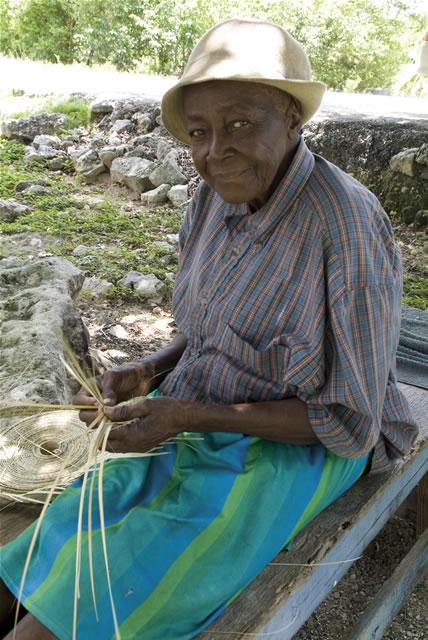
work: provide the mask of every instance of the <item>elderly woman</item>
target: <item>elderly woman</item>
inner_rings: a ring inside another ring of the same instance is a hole
[[[191,146],[194,163],[203,180],[188,209],[180,234],[180,260],[172,306],[179,333],[170,346],[149,357],[105,373],[98,381],[106,406],[103,412],[114,421],[132,420],[110,432],[109,448],[121,452],[146,451],[166,439],[191,431],[203,436],[189,447],[182,439],[165,456],[111,461],[105,465],[104,495],[110,575],[120,637],[181,640],[194,637],[228,606],[231,601],[313,517],[350,487],[365,470],[380,471],[409,450],[417,430],[395,380],[394,361],[400,322],[401,274],[400,256],[388,218],[374,196],[352,178],[307,149],[300,135],[301,127],[318,109],[325,87],[311,80],[309,63],[300,45],[278,25],[251,20],[231,20],[212,28],[198,43],[179,82],[163,97],[163,124],[177,139]],[[59,497],[46,514],[21,600],[29,613],[18,626],[18,638],[71,638],[73,623],[74,558],[79,481]],[[99,515],[94,509],[92,538],[98,622],[92,601],[86,545],[83,549],[77,613],[77,638],[112,638],[114,629],[99,532]],[[2,552],[1,574],[10,592],[17,593],[31,533],[26,532]],[[118,402],[146,393],[159,385],[151,396],[132,405],[115,407]],[[83,390],[75,403],[96,404]],[[96,407],[81,414],[87,422],[93,419]]]

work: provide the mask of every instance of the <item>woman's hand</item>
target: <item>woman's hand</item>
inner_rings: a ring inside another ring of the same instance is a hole
[[[154,378],[154,370],[150,363],[145,363],[144,359],[140,362],[129,363],[110,369],[90,381],[96,383],[101,393],[105,405],[114,405],[118,403],[134,397],[143,396],[150,392],[156,385],[156,378]],[[81,410],[79,416],[87,425],[91,424],[101,409],[100,403],[83,388],[81,388],[77,395],[73,397],[73,404],[78,405],[86,405],[93,406],[95,410]]]
[[[112,427],[108,440],[107,449],[113,452],[125,453],[130,452],[146,452],[165,440],[191,428],[191,423],[193,403],[180,400],[174,398],[157,396],[152,398],[145,398],[133,404],[124,405],[113,407],[104,407],[104,414],[111,420],[115,422],[132,421],[127,424]]]

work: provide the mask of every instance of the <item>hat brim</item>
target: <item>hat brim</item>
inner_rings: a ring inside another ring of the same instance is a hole
[[[289,94],[299,102],[302,110],[302,125],[310,120],[320,107],[326,88],[324,83],[313,81],[274,79],[255,77],[230,76],[226,78],[214,78],[195,81],[179,81],[164,94],[162,101],[162,120],[165,127],[176,139],[187,145],[191,146],[191,139],[184,125],[183,98],[183,90],[187,86],[209,81],[226,80],[257,83],[275,87]]]

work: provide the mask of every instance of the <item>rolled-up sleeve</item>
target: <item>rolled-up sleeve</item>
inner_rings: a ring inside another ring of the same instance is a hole
[[[331,309],[326,330],[324,377],[323,385],[310,395],[302,389],[297,395],[306,402],[312,428],[322,443],[337,455],[349,458],[357,458],[368,454],[378,442],[382,430],[383,410],[387,387],[395,377],[390,375],[394,365],[399,333],[401,287],[395,283],[389,283],[362,287],[344,292]]]

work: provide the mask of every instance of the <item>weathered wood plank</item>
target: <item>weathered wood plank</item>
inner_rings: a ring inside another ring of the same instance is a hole
[[[398,612],[402,604],[425,575],[428,567],[428,529],[426,529],[393,573],[391,577],[387,580],[361,617],[360,621],[347,636],[351,640],[379,640],[383,634],[393,616]]]
[[[412,453],[390,473],[376,476],[365,476],[343,496],[323,512],[296,537],[291,552],[279,554],[273,561],[285,563],[335,562],[359,556],[422,477],[427,467],[428,445],[428,391],[400,384],[407,397],[421,429],[421,433]],[[313,568],[270,565],[256,578],[219,618],[202,633],[197,636],[198,640],[220,640],[226,634],[232,640],[242,640],[242,632],[251,633],[263,639],[262,633],[272,633],[291,625],[277,636],[284,640],[292,637],[349,567],[350,563]]]
[[[36,519],[37,519],[42,509],[42,505],[34,505],[18,503],[9,503],[0,499],[0,548],[17,537],[20,533]]]
[[[417,489],[417,512],[416,531],[417,535],[421,535],[428,527],[428,474],[427,472],[419,483]]]

